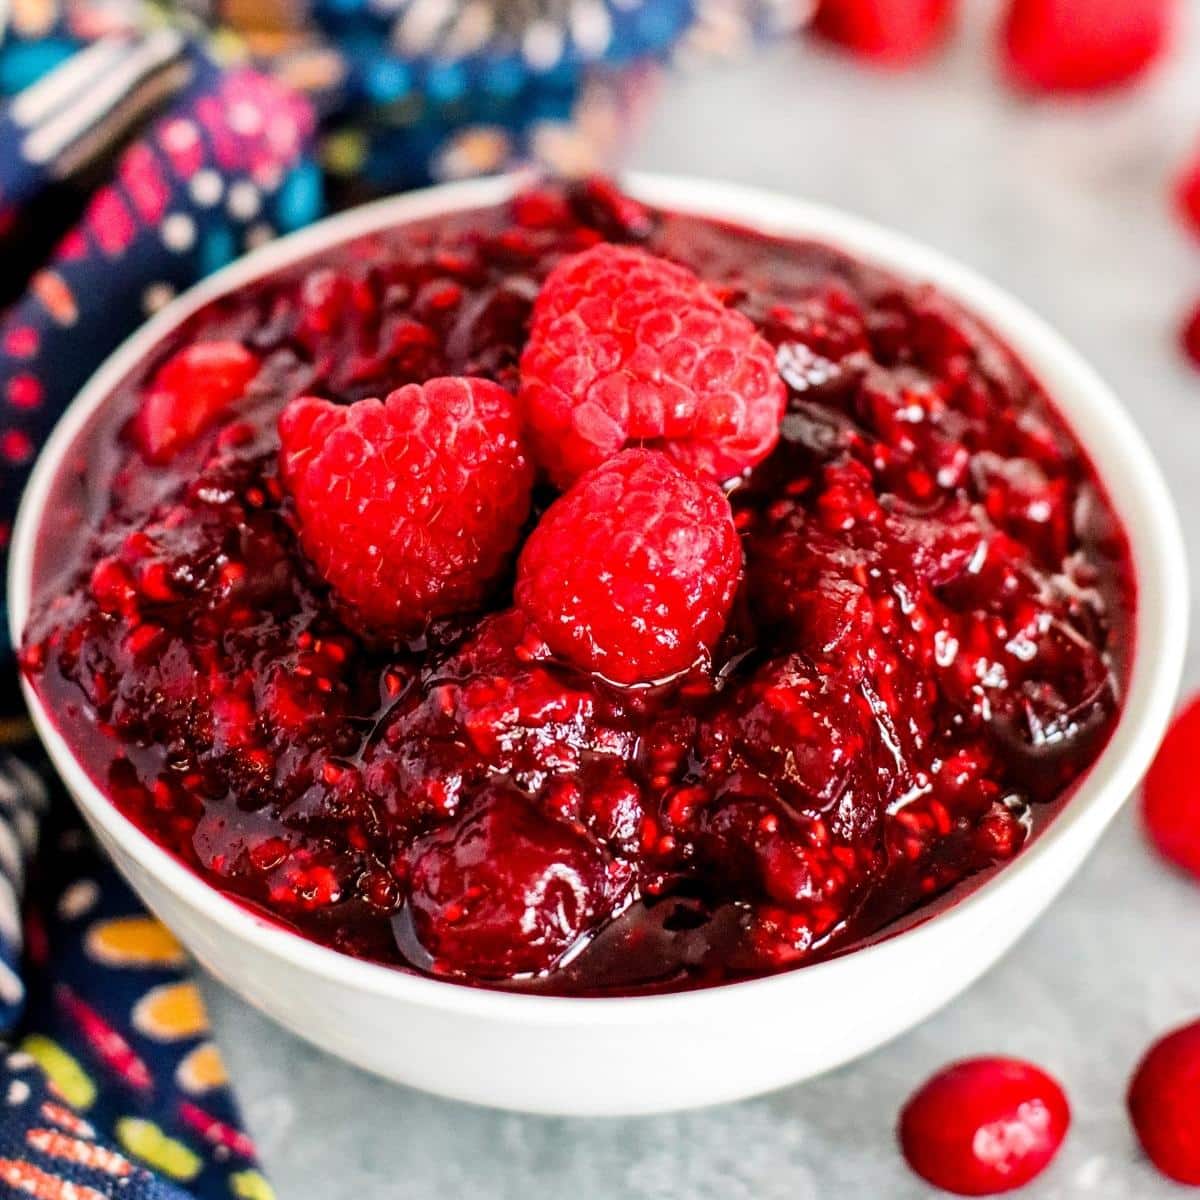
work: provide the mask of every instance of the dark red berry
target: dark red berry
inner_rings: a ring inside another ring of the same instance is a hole
[[[955,0],[821,0],[811,27],[819,35],[862,57],[886,66],[905,66],[923,57],[945,40],[957,9]]]
[[[1195,235],[1200,237],[1200,149],[1196,150],[1175,183],[1175,200],[1178,211],[1186,224]]]
[[[1200,1186],[1200,1024],[1198,1020],[1166,1035],[1151,1046],[1134,1073],[1127,1094],[1128,1109],[1134,1129],[1148,1157],[1163,1174],[1180,1183]]]
[[[635,247],[603,244],[563,261],[550,273],[535,303],[529,337],[521,359],[521,390],[527,407],[534,450],[541,465],[561,488],[632,443],[659,447],[679,463],[722,482],[762,460],[776,444],[786,395],[770,346],[745,316],[724,306],[712,290],[687,269]]]
[[[1005,16],[1002,33],[1004,64],[1009,77],[1019,84],[1032,89],[1051,92],[1084,92],[1124,84],[1142,75],[1163,53],[1169,44],[1176,11],[1175,0],[1012,0]]]
[[[1195,697],[1176,716],[1144,780],[1142,796],[1142,811],[1147,834],[1158,851],[1168,860],[1200,879],[1200,777],[1195,770],[1197,747],[1200,743],[1200,697]]]
[[[1070,1124],[1070,1108],[1060,1084],[1034,1065],[1015,1059],[986,1057],[955,1063],[932,1077],[910,1099],[901,1113],[898,1133],[903,1153],[911,1168],[931,1184],[961,1196],[984,1196],[1009,1192],[1024,1186],[1040,1174],[1055,1157]]]
[[[1180,341],[1182,349],[1191,363],[1200,369],[1200,301],[1186,317],[1180,331]]]
[[[542,814],[524,798],[499,790],[479,799],[462,820],[427,837],[414,848],[409,904],[415,933],[437,972],[486,979],[503,979],[548,971],[603,916],[606,899],[605,856],[579,832]]]
[[[230,341],[195,342],[174,354],[156,373],[132,425],[132,435],[146,458],[153,463],[164,463],[192,442],[223,415],[232,403],[241,397],[259,370],[259,358],[238,342]]]
[[[671,990],[759,975],[844,950],[1020,851],[1101,751],[1120,714],[1134,576],[1118,518],[1050,399],[1001,342],[949,299],[819,243],[794,243],[636,204],[609,186],[545,186],[522,201],[383,233],[202,310],[162,350],[163,362],[189,341],[247,343],[264,367],[189,451],[157,466],[120,432],[151,386],[135,376],[118,388],[56,486],[67,502],[45,514],[33,613],[20,659],[73,749],[123,813],[221,889],[277,915],[296,931],[352,956],[486,984],[534,973],[519,990],[590,994]],[[519,542],[530,467],[521,467],[511,406],[538,286],[561,261],[605,236],[638,241],[694,270],[777,346],[790,397],[774,450],[723,496],[653,447],[627,448],[600,469],[613,486],[577,504],[538,491],[547,530],[533,574],[551,581],[514,601],[503,544]],[[408,638],[361,636],[369,621],[339,589],[376,600],[388,630],[450,601],[444,582],[462,563],[462,608]],[[413,382],[406,425],[373,397]],[[623,457],[658,465],[625,499]],[[722,615],[742,547],[747,564],[727,619]],[[311,395],[286,417],[281,477],[279,415],[293,397]],[[663,686],[615,686],[609,671],[634,681],[671,675]]]
[[[715,485],[684,472],[658,451],[628,450],[585,475],[549,508],[521,552],[516,589],[517,603],[536,624],[552,650],[570,662],[625,685],[668,677],[689,667],[721,637],[741,568],[741,548],[728,502]]]
[[[281,472],[295,503],[301,545],[322,576],[371,628],[383,631],[416,632],[431,619],[478,605],[513,550],[528,511],[532,473],[524,452],[517,404],[503,388],[483,379],[443,378],[401,388],[382,401],[369,398],[346,406],[306,397],[291,402],[280,416]]]

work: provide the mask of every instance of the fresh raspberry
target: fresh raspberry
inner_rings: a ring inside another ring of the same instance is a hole
[[[1147,834],[1158,851],[1168,860],[1200,879],[1200,781],[1195,774],[1195,755],[1200,733],[1200,695],[1190,701],[1174,720],[1144,780],[1142,799],[1142,811]]]
[[[280,416],[281,472],[295,503],[301,545],[321,575],[369,626],[382,632],[416,632],[431,619],[478,605],[508,560],[528,511],[533,473],[522,446],[518,406],[511,395],[492,382],[475,378],[443,378],[403,387],[381,401],[372,398],[341,407],[322,399],[298,398]]]
[[[1183,350],[1188,359],[1196,368],[1200,369],[1200,302],[1198,302],[1186,316],[1180,331],[1180,343]]]
[[[856,54],[886,66],[904,66],[920,59],[942,42],[950,27],[956,8],[955,0],[821,0],[812,25],[816,33]]]
[[[1200,1186],[1200,1077],[1200,1020],[1182,1027],[1164,1036],[1149,1049],[1134,1073],[1127,1095],[1128,1110],[1136,1133],[1148,1157],[1163,1174],[1180,1183]]]
[[[721,636],[740,574],[741,548],[727,499],[713,484],[684,472],[659,452],[629,449],[584,476],[549,508],[521,551],[515,599],[537,626],[555,654],[623,685],[664,678],[691,667]]]
[[[167,462],[213,424],[231,404],[242,396],[260,368],[257,356],[236,341],[195,342],[174,354],[156,373],[132,425],[132,434],[147,461],[158,464]]]
[[[461,821],[441,828],[416,845],[411,876],[409,908],[417,941],[432,958],[432,970],[484,979],[505,979],[547,971],[604,916],[614,897],[607,896],[606,855],[569,824],[549,819],[521,795],[496,789],[477,800]]]
[[[1058,1082],[1030,1063],[1006,1058],[981,1058],[955,1063],[933,1076],[909,1100],[901,1114],[898,1135],[905,1158],[916,1173],[935,1186],[963,1196],[995,1195],[1022,1187],[1040,1174],[1056,1155],[1070,1124],[1069,1104]]]
[[[1170,40],[1176,6],[1174,0],[1011,0],[1002,29],[1004,65],[1010,77],[1019,84],[1037,90],[1053,92],[1085,92],[1127,83],[1146,71],[1165,50]]]
[[[563,488],[631,443],[649,443],[664,450],[680,463],[723,482],[763,459],[776,444],[787,395],[770,346],[745,315],[729,309],[692,271],[633,247],[601,244],[561,262],[549,275],[535,303],[529,338],[521,360],[521,380],[535,453],[556,484]]]

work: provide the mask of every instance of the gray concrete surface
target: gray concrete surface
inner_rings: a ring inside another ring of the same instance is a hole
[[[932,1194],[908,1173],[893,1147],[892,1126],[898,1105],[917,1082],[951,1057],[982,1052],[1024,1054],[1052,1069],[1070,1088],[1076,1123],[1055,1167],[1024,1194],[1031,1200],[1149,1200],[1178,1194],[1140,1159],[1125,1121],[1122,1098],[1129,1068],[1152,1035],[1200,1010],[1200,889],[1165,870],[1144,847],[1132,812],[1126,812],[1060,900],[1013,953],[951,1007],[892,1045],[821,1080],[736,1106],[665,1118],[599,1122],[526,1118],[466,1108],[375,1081],[289,1037],[213,984],[208,989],[219,1034],[281,1200],[746,1200],[907,1200]],[[1118,388],[1161,459],[1188,527],[1195,591],[1200,592],[1200,377],[1182,365],[1171,339],[1186,298],[1200,295],[1200,250],[1175,227],[1166,209],[1167,178],[1189,144],[1200,139],[1200,10],[1193,4],[1187,42],[1171,68],[1137,93],[1079,106],[1030,103],[996,85],[986,58],[988,0],[968,1],[970,29],[946,59],[913,76],[877,77],[807,49],[784,46],[751,63],[713,68],[668,84],[633,156],[638,167],[728,178],[827,201],[909,232],[975,266],[1029,302],[1084,350]],[[1200,660],[1188,650],[1188,684],[1200,685]],[[797,1012],[795,1037],[819,1037]]]

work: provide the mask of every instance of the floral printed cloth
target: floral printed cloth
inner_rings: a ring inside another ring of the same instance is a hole
[[[102,358],[148,314],[193,282],[258,242],[320,215],[320,180],[310,154],[316,119],[310,100],[250,65],[219,66],[196,42],[164,29],[147,35],[107,34],[21,90],[0,109],[0,252],[6,264],[6,306],[0,318],[0,544],[6,544],[18,498],[34,456],[65,405]],[[186,957],[171,935],[141,907],[75,820],[73,810],[33,743],[21,714],[11,656],[6,647],[0,766],[0,1030],[8,1048],[0,1053],[0,1194],[47,1200],[271,1198],[244,1131]]]
[[[797,23],[808,7],[800,0],[312,0],[182,0],[174,5],[115,0],[0,0],[0,443],[0,568],[27,473],[56,419],[100,361],[145,318],[198,279],[278,234],[300,228],[334,206],[417,183],[490,171],[530,156],[563,173],[602,169],[613,155],[665,57],[689,50],[723,51]],[[184,952],[170,933],[146,913],[98,851],[37,747],[22,709],[5,618],[0,618],[0,1196],[58,1200],[272,1200],[245,1131]]]

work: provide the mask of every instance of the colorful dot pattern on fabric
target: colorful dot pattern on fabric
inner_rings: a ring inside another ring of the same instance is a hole
[[[271,1194],[258,1169],[254,1145],[243,1129],[222,1059],[211,1039],[203,1000],[190,974],[191,966],[176,938],[143,910],[79,828],[64,796],[57,792],[50,818],[46,862],[53,870],[40,876],[31,899],[43,922],[28,951],[38,971],[28,1001],[21,1050],[0,1063],[0,1154],[16,1184],[69,1198],[76,1193],[52,1191],[55,1184],[91,1189],[108,1200],[225,1200]]]

